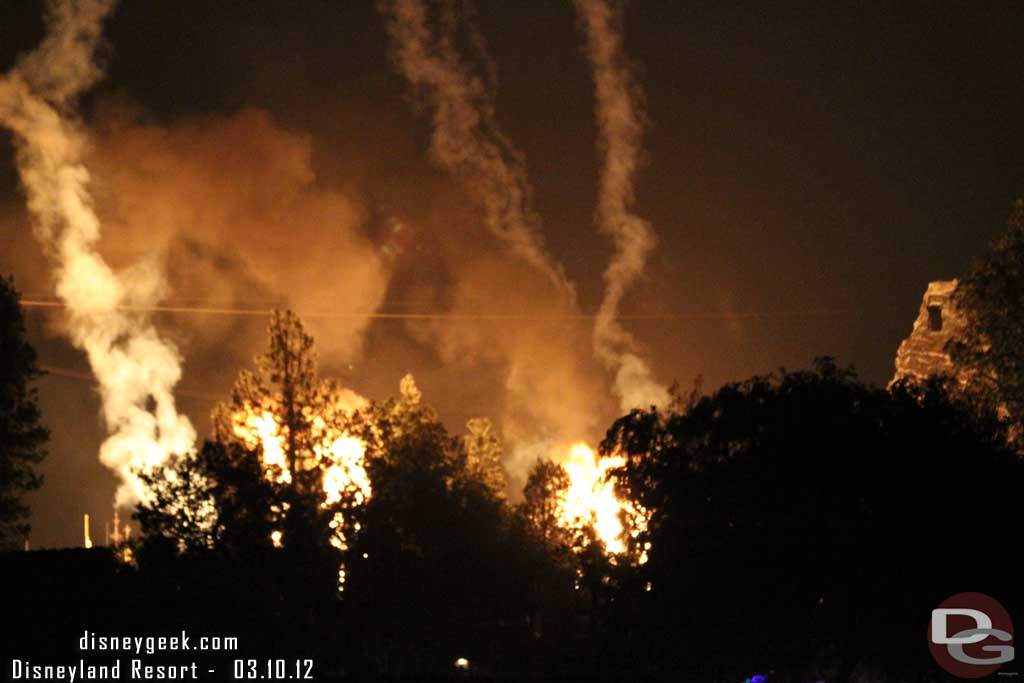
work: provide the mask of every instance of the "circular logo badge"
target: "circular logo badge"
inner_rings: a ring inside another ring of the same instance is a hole
[[[974,679],[992,675],[1005,663],[1014,659],[1013,626],[1009,614],[998,601],[984,594],[968,592],[952,596],[932,611],[928,629],[928,643],[933,658],[947,672],[960,678]]]

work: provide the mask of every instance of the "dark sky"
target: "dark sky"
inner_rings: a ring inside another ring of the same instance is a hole
[[[891,376],[896,346],[909,331],[928,280],[956,277],[1001,228],[1024,181],[1024,140],[1021,135],[1024,6],[1017,3],[769,3],[756,10],[748,3],[635,2],[625,8],[625,46],[647,98],[646,164],[638,179],[637,211],[651,221],[661,241],[645,278],[627,299],[627,312],[709,314],[698,319],[630,322],[661,380],[688,383],[701,374],[706,389],[779,367],[800,368],[826,353],[855,366],[866,380],[882,384]],[[475,234],[461,222],[468,210],[442,170],[428,162],[429,115],[414,106],[407,85],[392,67],[384,25],[372,2],[156,1],[124,2],[108,23],[104,53],[109,75],[81,104],[111,176],[120,167],[109,119],[127,120],[130,129],[182,131],[163,142],[186,155],[198,122],[230,119],[251,108],[267,111],[274,126],[309,140],[316,185],[355,199],[366,238],[378,245],[389,215],[423,223],[389,278],[382,310],[444,304],[444,288],[463,271],[439,264],[435,253],[463,249],[473,259]],[[497,70],[496,112],[505,132],[525,156],[549,248],[578,286],[583,310],[595,310],[610,246],[592,228],[598,166],[592,83],[570,2],[479,2],[476,14]],[[94,392],[86,380],[54,374],[39,383],[53,439],[45,488],[33,497],[36,547],[77,543],[82,511],[104,518],[115,482],[94,457],[103,433]],[[502,358],[455,369],[418,330],[383,320],[370,326],[358,353],[326,354],[327,369],[373,399],[394,393],[400,375],[412,370],[432,403],[454,428],[472,414],[498,412]],[[169,315],[159,322],[181,345],[186,359],[182,405],[204,434],[211,395],[225,395],[238,368],[258,349],[263,320],[235,320],[220,334],[244,340],[229,352],[193,341],[197,324]],[[0,149],[0,272],[13,273],[25,293],[50,295],[44,260],[28,228],[7,137]],[[0,3],[0,64],[5,70],[42,36],[41,2]],[[30,312],[32,337],[45,364],[87,374],[88,366],[37,310]],[[284,299],[301,310],[304,285],[290,277],[252,287],[252,298]],[[210,285],[190,288],[170,265],[176,294],[203,300]],[[114,222],[103,241],[116,255],[121,237]],[[594,401],[604,427],[615,415],[602,399]],[[147,247],[135,234],[123,249],[138,257]],[[231,271],[227,236],[220,257]]]

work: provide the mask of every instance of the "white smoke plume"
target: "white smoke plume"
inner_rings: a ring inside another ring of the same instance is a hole
[[[427,10],[422,0],[391,0],[384,4],[395,60],[406,79],[425,95],[433,111],[433,132],[430,151],[434,161],[447,169],[483,209],[488,229],[507,244],[519,256],[546,276],[567,301],[575,302],[574,288],[564,275],[562,267],[546,252],[540,232],[539,219],[530,206],[530,188],[522,156],[502,133],[496,121],[492,94],[485,81],[461,59],[454,43],[456,23],[450,18],[441,22],[437,34],[431,29]],[[478,53],[483,51],[478,34],[473,33]]]
[[[596,93],[596,115],[599,131],[599,148],[603,155],[596,219],[600,230],[612,240],[615,251],[604,273],[605,292],[594,327],[594,347],[597,358],[615,373],[614,388],[623,410],[666,404],[669,398],[666,389],[652,378],[649,364],[638,354],[636,340],[618,321],[619,309],[626,290],[642,275],[649,256],[656,244],[656,237],[649,222],[631,212],[634,199],[634,177],[640,161],[642,149],[643,119],[638,104],[641,94],[624,55],[620,30],[621,14],[606,0],[575,0],[575,8],[586,33],[586,53],[591,64]]]
[[[109,434],[101,448],[100,460],[122,478],[116,497],[117,505],[131,505],[145,495],[142,485],[131,472],[135,467],[156,465],[172,454],[191,450],[196,435],[188,419],[177,412],[172,391],[181,374],[179,354],[173,345],[161,337],[145,314],[126,312],[123,307],[148,307],[158,302],[165,287],[160,273],[146,262],[118,274],[105,262],[97,250],[101,227],[89,192],[90,175],[82,160],[88,139],[74,111],[75,99],[103,75],[95,60],[103,21],[113,8],[114,0],[55,0],[48,5],[47,36],[35,51],[20,58],[12,70],[0,79],[0,124],[14,132],[18,168],[37,237],[54,263],[57,294],[66,304],[68,332],[74,344],[85,352],[100,387],[102,410]]]

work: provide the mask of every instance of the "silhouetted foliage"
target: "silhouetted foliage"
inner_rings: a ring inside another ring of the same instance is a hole
[[[239,562],[249,571],[275,576],[276,584],[248,575],[290,618],[316,594],[319,602],[302,616],[311,632],[344,619],[347,665],[367,673],[395,674],[450,671],[457,656],[492,667],[501,660],[504,671],[527,665],[502,653],[528,650],[546,633],[564,635],[573,617],[571,607],[564,619],[549,607],[566,602],[572,578],[506,503],[500,444],[487,420],[470,420],[467,436],[450,436],[433,410],[425,404],[411,375],[402,379],[398,396],[379,403],[339,400],[339,388],[317,377],[313,344],[296,317],[282,314],[271,321],[271,349],[257,360],[257,372],[243,371],[231,399],[215,411],[215,437],[197,453],[172,458],[157,469],[139,474],[153,495],[135,512],[145,534],[137,553],[144,572],[191,562]],[[327,474],[322,434],[328,424],[333,436],[358,437],[372,490],[345,491],[339,500],[327,500],[321,481]],[[273,415],[276,435],[285,446],[286,468],[268,467],[259,444],[247,437],[238,416]],[[273,548],[271,533],[285,527],[283,547]]]
[[[506,672],[524,666],[524,662],[508,657],[509,645],[515,643],[520,652],[539,626],[535,592],[551,565],[541,546],[519,525],[505,502],[496,477],[488,475],[487,452],[493,457],[497,443],[489,443],[489,429],[472,431],[469,439],[450,436],[430,407],[425,406],[411,376],[403,379],[400,396],[356,411],[346,429],[367,442],[367,462],[374,495],[354,513],[360,526],[346,555],[345,605],[353,625],[359,624],[356,658],[373,672],[396,675],[449,672],[458,657]]]
[[[630,609],[617,616],[618,635],[634,648],[620,654],[631,661],[650,661],[658,671],[677,670],[725,680],[773,670],[845,681],[857,665],[896,675],[898,666],[927,668],[910,653],[932,608],[948,595],[965,590],[986,590],[1011,603],[1022,596],[1015,570],[1000,555],[1021,531],[1019,492],[1024,481],[1024,463],[1006,446],[1002,427],[994,415],[952,401],[941,381],[896,385],[891,392],[861,384],[854,374],[823,358],[814,372],[782,373],[728,385],[681,412],[635,411],[615,422],[601,449],[626,454],[628,463],[619,472],[622,491],[652,511],[645,539],[653,543],[649,559],[617,596]]]
[[[319,377],[314,340],[305,330],[301,320],[291,311],[274,311],[268,329],[268,345],[266,351],[255,358],[255,370],[244,369],[240,372],[229,401],[218,405],[212,415],[214,440],[226,445],[235,445],[250,453],[256,461],[263,457],[263,467],[271,484],[270,510],[277,521],[276,529],[287,544],[318,545],[320,525],[312,523],[324,516],[316,509],[321,495],[324,469],[328,464],[321,449],[323,433],[335,427],[345,416],[344,409],[354,407],[354,395],[340,388],[333,382]],[[269,465],[262,450],[264,443],[254,437],[252,420],[261,420],[262,429],[281,441],[281,462]],[[352,501],[342,500],[341,506]]]
[[[524,519],[528,527],[555,557],[568,556],[573,546],[572,534],[560,525],[560,500],[568,489],[570,484],[568,474],[562,466],[549,460],[539,459],[530,472],[523,493],[523,500],[519,505],[517,511]]]
[[[1004,557],[1022,528],[1017,495],[1024,481],[1021,458],[1006,444],[1006,426],[992,411],[959,402],[942,380],[896,384],[889,390],[863,385],[853,372],[822,358],[814,371],[779,373],[724,386],[710,396],[680,395],[666,410],[633,411],[610,428],[601,452],[626,457],[617,475],[619,492],[649,512],[649,525],[628,544],[650,544],[646,563],[605,554],[592,528],[565,530],[559,524],[559,501],[569,483],[563,467],[539,460],[529,477],[522,502],[511,508],[473,455],[474,440],[449,434],[408,376],[398,396],[341,414],[336,427],[362,441],[373,494],[356,506],[325,505],[321,495],[292,498],[294,519],[308,528],[303,542],[273,548],[268,536],[279,521],[270,510],[280,493],[256,453],[237,443],[207,443],[199,453],[168,463],[176,476],[150,481],[157,502],[137,514],[150,541],[139,555],[141,573],[203,595],[219,592],[274,624],[273,646],[320,655],[354,676],[414,676],[450,673],[456,658],[466,657],[477,674],[507,676],[566,673],[622,679],[646,675],[727,682],[774,671],[769,680],[854,680],[857,672],[896,675],[935,670],[922,644],[929,611],[952,593],[975,589],[995,595],[1012,610],[1023,598],[1015,566]],[[213,500],[217,523],[206,532],[176,505]],[[331,522],[338,513],[351,533],[333,548]]]
[[[270,507],[274,499],[273,485],[266,478],[257,454],[238,445],[207,441],[197,453],[173,456],[160,467],[137,473],[151,494],[151,498],[139,504],[133,516],[140,524],[143,534],[143,544],[149,551],[170,550],[177,552],[194,552],[216,548],[231,554],[245,554],[268,544],[273,525]]]
[[[472,477],[483,483],[499,498],[504,498],[506,494],[507,478],[502,462],[503,448],[489,418],[473,418],[466,422],[467,434],[462,438],[467,455],[467,467]]]
[[[1005,408],[1011,421],[1020,429],[1024,424],[1024,199],[1019,199],[1015,204],[1006,229],[992,244],[987,254],[975,262],[966,276],[961,279],[953,295],[954,301],[965,317],[965,326],[958,338],[950,340],[948,349],[955,364],[967,372],[970,379],[966,388],[973,400]]]
[[[223,556],[262,557],[275,543],[288,549],[285,553],[321,570],[333,561],[329,579],[333,582],[341,556],[330,540],[339,533],[351,533],[356,521],[352,515],[344,515],[345,529],[335,529],[335,519],[354,504],[352,490],[342,490],[337,500],[325,501],[323,481],[328,467],[333,464],[326,450],[334,438],[342,434],[347,410],[357,402],[355,395],[318,376],[314,343],[294,312],[274,312],[268,330],[268,350],[255,359],[255,370],[241,370],[229,401],[218,405],[212,414],[213,438],[198,452],[173,457],[156,468],[138,473],[152,495],[140,504],[135,515],[143,529],[142,554],[214,550]],[[269,460],[263,450],[269,441],[280,445],[280,452]]]
[[[29,509],[22,500],[23,494],[39,488],[43,479],[34,468],[46,457],[45,445],[50,434],[41,424],[41,415],[37,402],[36,390],[29,384],[43,374],[37,364],[35,351],[25,339],[25,327],[18,295],[12,280],[0,277],[0,549],[19,547],[30,531]]]

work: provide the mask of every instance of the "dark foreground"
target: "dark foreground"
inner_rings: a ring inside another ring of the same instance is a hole
[[[144,678],[219,680],[328,680],[401,679],[405,680],[470,678],[508,680],[566,679],[593,680],[741,680],[720,669],[674,677],[650,660],[651,650],[622,632],[614,643],[598,630],[586,608],[574,615],[575,633],[523,638],[518,624],[482,623],[466,634],[464,651],[451,653],[446,664],[428,642],[403,643],[400,638],[392,643],[367,643],[360,623],[349,622],[342,602],[318,604],[303,597],[302,586],[287,586],[294,568],[285,566],[226,566],[211,557],[207,563],[193,557],[159,572],[138,570],[117,561],[109,548],[6,553],[0,556],[4,585],[4,680],[13,679],[12,660],[20,660],[24,666],[49,665],[109,666],[120,660],[120,681]],[[876,623],[878,638],[861,652],[872,667],[843,673],[850,680],[958,680],[940,673],[927,652],[925,627],[931,608],[946,596],[936,595],[934,602],[910,598],[886,614],[848,604],[852,638],[858,623]],[[131,637],[131,650],[105,651],[99,637]],[[768,630],[776,628],[772,615],[751,604],[748,616]],[[801,680],[795,673],[765,671],[767,681]],[[708,654],[715,660],[731,648],[744,648],[743,640],[721,643],[721,651]],[[679,658],[689,645],[681,638],[676,652],[664,652],[665,663]],[[222,638],[205,644],[223,651],[199,651],[201,637]],[[161,648],[181,648],[183,635],[189,649],[160,652]],[[455,660],[465,655],[466,669]],[[1013,662],[1003,672],[1017,671]]]

